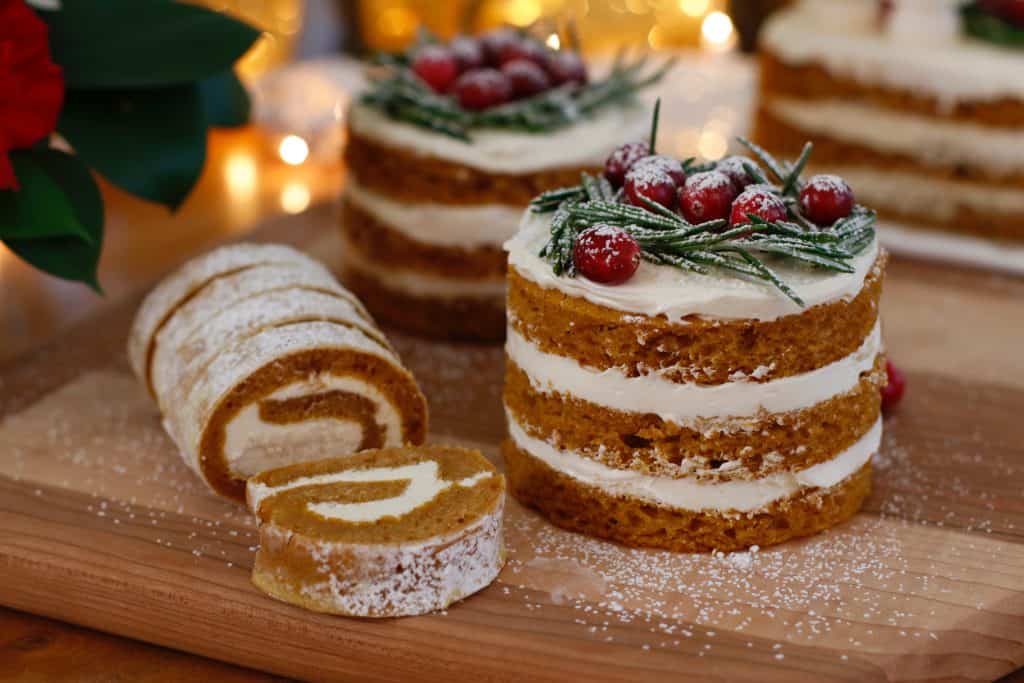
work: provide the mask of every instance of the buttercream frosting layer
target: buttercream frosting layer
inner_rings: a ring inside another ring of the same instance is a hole
[[[616,106],[603,109],[594,116],[582,118],[575,124],[544,133],[527,133],[486,129],[471,132],[471,142],[466,142],[408,123],[395,120],[367,105],[355,103],[349,111],[348,124],[352,132],[385,145],[414,150],[424,155],[462,164],[483,171],[498,174],[524,174],[555,168],[600,165],[621,140],[643,139],[649,126],[649,111],[639,104],[622,107]]]
[[[536,214],[527,210],[523,216],[519,231],[505,246],[509,254],[509,263],[520,275],[542,287],[557,289],[568,295],[581,297],[595,304],[630,314],[653,316],[664,315],[671,321],[680,321],[689,316],[722,319],[750,319],[764,321],[801,313],[805,310],[769,284],[740,278],[730,274],[713,273],[704,275],[642,261],[634,276],[623,285],[603,285],[582,277],[556,276],[550,264],[537,255],[550,235],[551,214]],[[767,257],[765,261],[803,300],[807,307],[853,299],[860,291],[878,255],[877,240],[851,261],[853,273],[835,273]]]
[[[574,452],[558,450],[548,442],[529,436],[511,414],[508,414],[509,434],[514,444],[554,469],[584,484],[596,487],[613,495],[629,496],[670,508],[695,511],[738,512],[752,512],[808,488],[826,489],[843,481],[858,471],[878,450],[881,441],[882,424],[880,419],[854,444],[831,460],[794,472],[782,472],[756,480],[704,483],[695,480],[652,476],[636,471],[615,469]]]

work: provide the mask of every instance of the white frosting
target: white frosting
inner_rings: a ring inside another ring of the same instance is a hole
[[[378,282],[382,288],[398,291],[411,296],[443,299],[474,298],[504,300],[506,285],[504,277],[490,278],[475,278],[449,277],[439,274],[416,270],[392,267],[379,263],[371,262],[360,253],[358,249],[346,242],[342,256],[345,269],[350,269]]]
[[[788,124],[797,126],[812,135],[824,135],[845,143],[860,145],[876,151],[903,155],[927,165],[948,166],[967,164],[978,166],[996,175],[1024,173],[1024,133],[1014,128],[998,128],[901,112],[853,102],[834,100],[809,101],[801,99],[774,98],[763,104],[770,112]],[[1024,56],[1019,65],[1023,71],[1020,80],[1024,83]]]
[[[751,481],[703,482],[687,478],[656,477],[635,471],[615,469],[574,452],[558,450],[549,443],[532,437],[509,415],[509,430],[512,441],[520,448],[560,472],[586,485],[593,486],[612,495],[629,496],[667,507],[692,511],[739,512],[753,512],[807,488],[827,488],[838,484],[856,472],[878,451],[882,432],[881,419],[854,444],[831,460],[794,472],[781,472]]]
[[[581,365],[573,359],[544,352],[510,327],[507,334],[506,350],[509,357],[527,374],[534,389],[543,393],[556,392],[619,411],[655,414],[663,420],[691,426],[701,420],[756,416],[764,413],[777,414],[807,408],[852,390],[859,382],[861,374],[872,369],[881,347],[881,328],[877,324],[857,351],[824,367],[805,373],[759,383],[744,379],[713,385],[673,382],[655,373],[630,377],[618,368],[599,370]]]
[[[521,208],[497,204],[465,205],[430,203],[412,203],[393,200],[359,185],[353,177],[346,184],[346,197],[352,203],[410,239],[424,244],[469,249],[484,247],[499,247],[516,232],[521,215]]]
[[[1018,52],[954,34],[948,29],[947,0],[933,6],[930,31],[924,28],[919,18],[916,32],[902,16],[896,19],[895,36],[879,30],[873,21],[865,21],[865,9],[851,6],[847,21],[834,17],[830,20],[822,20],[820,3],[802,3],[794,9],[777,13],[766,24],[760,35],[761,46],[789,64],[819,64],[834,74],[868,84],[874,84],[937,98],[940,104],[948,106],[964,101],[991,101],[1006,98],[1024,100],[1024,80],[1021,76],[1021,56]],[[908,30],[918,35],[931,33],[927,40],[907,40]]]
[[[925,227],[886,222],[880,231],[880,238],[887,247],[898,253],[933,260],[987,268],[1024,275],[1024,244],[983,239],[978,237],[931,230]]]
[[[528,211],[524,214],[519,233],[505,245],[509,253],[509,262],[521,275],[542,287],[557,289],[571,296],[581,297],[596,304],[624,312],[650,316],[665,315],[671,322],[692,315],[712,318],[769,320],[800,313],[804,310],[769,284],[714,272],[704,276],[679,269],[642,262],[631,280],[621,285],[603,285],[581,277],[555,276],[550,264],[537,256],[550,234],[551,214],[535,214]],[[780,277],[790,285],[809,307],[854,298],[861,290],[878,254],[878,246],[876,242],[852,260],[853,273],[835,273],[770,259],[766,260]]]
[[[394,120],[377,110],[362,104],[355,104],[349,112],[349,126],[355,134],[375,140],[387,146],[410,149],[424,155],[462,164],[485,172],[499,174],[526,174],[553,168],[602,165],[608,154],[624,140],[645,139],[650,123],[650,112],[645,106],[611,107],[602,110],[594,116],[582,119],[576,124],[545,133],[527,133],[486,129],[473,132],[469,143],[408,123]]]
[[[234,474],[249,477],[269,468],[313,460],[329,454],[356,453],[364,437],[362,428],[356,421],[334,418],[311,419],[285,424],[266,423],[260,419],[258,402],[244,407],[225,427],[224,456]],[[378,388],[357,378],[329,375],[319,375],[278,389],[264,400],[284,400],[339,390],[360,394],[377,405],[375,420],[385,429],[384,446],[396,446],[402,443],[402,419],[398,411]]]
[[[955,218],[959,209],[963,207],[993,214],[1024,214],[1024,190],[1014,188],[983,183],[971,183],[937,179],[915,173],[860,166],[839,166],[830,165],[828,171],[842,177],[851,187],[860,202],[874,208],[898,210],[925,216],[937,221],[947,221]]]
[[[957,41],[960,33],[960,20],[958,7],[964,0],[898,0],[894,5],[885,23],[885,30],[890,39],[914,45],[928,44],[946,47]]]
[[[253,484],[249,486],[248,497],[250,508],[255,512],[266,498],[288,490],[326,484],[407,481],[407,486],[399,496],[356,503],[322,502],[309,502],[307,506],[310,512],[324,518],[356,523],[373,522],[388,516],[399,518],[428,503],[453,485],[468,488],[493,475],[491,471],[484,470],[458,481],[449,481],[439,478],[439,464],[431,459],[414,464],[392,467],[382,467],[357,470],[345,470],[307,477],[301,477],[274,487],[263,484]]]

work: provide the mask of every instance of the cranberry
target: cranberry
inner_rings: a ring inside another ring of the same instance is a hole
[[[458,77],[454,86],[454,93],[462,107],[472,110],[480,110],[502,104],[510,100],[512,95],[512,86],[507,76],[498,70],[487,68],[470,70]]]
[[[627,172],[623,186],[626,200],[631,204],[644,208],[648,208],[644,199],[661,205],[670,209],[675,206],[677,186],[671,176],[654,166],[643,166],[637,163]]]
[[[546,64],[548,51],[543,45],[531,40],[520,40],[503,46],[499,55],[499,63],[503,65],[511,61],[524,60],[532,62],[542,67]]]
[[[902,399],[906,389],[906,377],[904,373],[890,361],[887,359],[886,364],[887,384],[881,389],[882,403],[882,409],[886,411],[892,410]]]
[[[489,64],[496,66],[499,65],[500,56],[505,47],[522,40],[518,31],[508,27],[504,27],[487,32],[480,37],[480,42],[483,49],[485,58]]]
[[[709,171],[696,174],[688,178],[679,191],[679,210],[686,220],[695,224],[713,220],[725,219],[729,217],[732,204],[737,195],[737,191],[729,177],[718,171]]]
[[[436,92],[446,92],[460,72],[456,55],[448,48],[440,45],[427,45],[417,51],[412,63],[412,70]]]
[[[624,182],[627,173],[636,161],[649,155],[650,151],[647,143],[639,142],[621,144],[607,159],[605,165],[604,175],[615,188],[621,187]]]
[[[458,62],[460,70],[464,71],[482,67],[485,61],[484,49],[480,42],[468,36],[456,36],[449,44],[449,48],[455,56]]]
[[[719,161],[715,166],[715,170],[724,174],[732,181],[737,192],[742,192],[746,187],[754,182],[754,179],[750,176],[745,167],[744,162],[751,163],[755,163],[751,160],[740,156],[729,156]]]
[[[687,176],[681,162],[671,157],[663,155],[650,155],[637,160],[631,168],[642,168],[651,167],[669,175],[678,186],[682,186],[686,180]]]
[[[819,226],[830,226],[840,219],[849,215],[854,205],[854,196],[852,191],[845,181],[837,175],[813,175],[800,192],[800,206],[805,217]]]
[[[545,71],[536,63],[522,59],[507,62],[501,67],[501,71],[507,76],[512,86],[514,97],[528,97],[549,89],[551,85],[550,79]]]
[[[752,214],[766,221],[770,222],[785,220],[788,216],[786,205],[780,197],[761,186],[751,186],[746,189],[734,200],[730,216],[730,224],[735,226],[750,223],[748,214]]]
[[[579,236],[574,247],[573,257],[576,267],[585,277],[596,282],[614,285],[623,283],[632,277],[640,263],[641,249],[636,240],[622,229],[604,224],[598,224],[583,231]]]
[[[571,50],[567,51],[563,50],[549,54],[547,60],[546,67],[555,85],[561,85],[569,83],[584,84],[588,81],[586,66],[579,54]]]

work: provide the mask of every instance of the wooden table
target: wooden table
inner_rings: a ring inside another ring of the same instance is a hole
[[[314,201],[332,196],[341,187],[340,169],[288,169],[260,159],[258,136],[252,131],[218,134],[213,146],[212,161],[200,188],[180,216],[172,218],[108,189],[109,241],[100,275],[109,295],[104,301],[77,287],[53,282],[13,262],[8,253],[0,264],[0,284],[4,299],[0,311],[4,341],[0,342],[0,360],[35,346],[76,320],[120,299],[196,251],[242,231],[258,219],[281,213],[284,188],[304,185],[306,194],[294,189],[284,204],[293,211],[303,203],[302,196]],[[906,369],[957,379],[969,376],[988,383],[1024,388],[1024,361],[1019,353],[1018,328],[1024,312],[1024,282],[995,276],[991,277],[897,260],[893,265],[883,312],[890,351]],[[269,680],[266,675],[0,608],[0,680],[185,680]],[[1004,681],[1024,682],[1024,673],[1019,672]]]
[[[20,261],[0,243],[0,365],[92,314],[117,302],[190,256],[211,245],[248,230],[267,217],[301,211],[312,203],[328,200],[340,191],[342,176],[340,165],[289,167],[274,158],[267,142],[257,130],[247,129],[238,131],[216,131],[211,138],[209,161],[199,185],[179,213],[173,215],[161,208],[140,201],[104,183],[107,215],[106,243],[100,267],[100,280],[106,296],[96,295],[83,286],[47,277]],[[272,676],[0,607],[0,680],[39,681],[178,681],[182,680],[255,681],[279,680]]]

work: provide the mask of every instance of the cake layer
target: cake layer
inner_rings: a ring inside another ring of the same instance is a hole
[[[396,120],[367,105],[355,104],[350,108],[347,121],[350,139],[356,137],[361,144],[374,143],[379,146],[398,148],[420,158],[421,163],[445,162],[445,166],[462,168],[468,177],[474,171],[493,176],[520,176],[558,172],[562,169],[602,166],[606,157],[615,146],[614,140],[644,139],[650,126],[649,111],[642,105],[605,107],[593,117],[586,117],[573,124],[549,132],[537,133],[484,129],[472,131],[468,142],[440,134],[428,128]],[[537,192],[516,203],[525,205]],[[575,184],[578,174],[568,184]],[[555,184],[542,189],[563,185]]]
[[[264,472],[247,483],[247,500],[259,523],[260,545],[253,572],[253,582],[272,597],[313,610],[353,616],[390,617],[421,614],[442,608],[485,587],[496,577],[504,561],[501,524],[504,501],[504,479],[479,452],[447,447],[384,449]]]
[[[880,357],[847,390],[837,386],[827,397],[804,407],[783,411],[759,411],[744,417],[693,418],[677,421],[665,418],[665,413],[679,413],[669,403],[657,403],[653,411],[643,386],[633,387],[629,395],[635,399],[635,407],[612,408],[589,401],[579,393],[551,390],[535,383],[511,357],[507,362],[504,396],[505,406],[514,420],[532,437],[551,440],[556,447],[602,463],[614,469],[635,471],[661,477],[724,481],[750,479],[812,466],[831,459],[862,437],[877,420],[880,410],[880,386],[884,381],[884,363]]]
[[[528,453],[511,441],[506,441],[503,450],[510,491],[522,504],[539,510],[552,522],[567,529],[638,547],[652,547],[681,552],[732,551],[755,545],[765,546],[816,533],[846,520],[855,514],[870,491],[870,463],[865,461],[850,474],[826,488],[811,482],[788,496],[762,505],[759,509],[742,513],[669,507],[627,494],[614,493],[557,470],[543,460]]]
[[[694,317],[682,322],[628,314],[603,306],[553,287],[547,289],[522,276],[517,266],[510,269],[508,307],[511,328],[542,353],[600,371],[611,371],[626,377],[654,376],[663,384],[719,385],[741,379],[757,384],[810,372],[852,356],[861,347],[876,325],[884,268],[885,256],[880,254],[863,283],[863,289],[851,299],[815,306],[803,312],[761,322],[754,320],[716,320]],[[581,279],[554,278],[549,282],[566,290],[601,286]]]
[[[360,297],[373,312],[374,317],[383,324],[422,337],[446,340],[491,342],[504,340],[506,326],[504,282],[474,288],[464,282],[452,284],[448,279],[426,284],[436,285],[439,292],[435,293],[432,288],[416,289],[413,282],[382,275],[376,270],[367,270],[365,266],[349,262],[344,266],[342,277],[347,286]]]
[[[859,147],[942,173],[960,174],[959,169],[966,168],[969,175],[1024,188],[1024,136],[1016,128],[997,128],[959,121],[944,121],[861,103],[834,99],[804,99],[782,98],[768,94],[761,102],[761,110],[776,120],[815,141],[815,164],[833,160],[818,148],[818,138],[824,137],[836,144]]]
[[[954,111],[959,104],[969,110],[980,103],[1016,102],[1024,104],[1024,88],[1018,52],[985,42],[956,35],[921,35],[914,39],[892,35],[880,30],[873,19],[874,3],[865,2],[856,7],[831,1],[814,3],[802,2],[794,9],[780,12],[767,21],[759,36],[760,46],[787,65],[818,65],[833,76],[873,87],[912,94],[934,104],[940,110]],[[955,7],[934,7],[935,12],[955,12]]]
[[[463,250],[500,249],[502,244],[513,235],[518,227],[522,212],[521,208],[498,204],[468,205],[455,205],[430,202],[409,203],[394,199],[390,195],[372,191],[362,186],[351,177],[346,183],[344,196],[347,204],[375,222],[386,226],[414,243]]]
[[[481,279],[502,280],[505,271],[506,257],[500,246],[482,245],[473,247],[454,244],[440,244],[409,237],[389,222],[363,208],[347,196],[342,205],[342,229],[347,245],[357,250],[364,262],[373,263],[375,269],[401,269],[428,276],[432,274],[455,280]],[[443,234],[448,227],[443,223],[433,225],[435,234]]]
[[[922,258],[955,263],[968,266],[989,268],[1020,275],[1024,274],[1024,241],[1008,242],[999,242],[966,234],[962,235],[929,229],[927,225],[912,225],[895,223],[890,220],[881,230],[880,236],[888,248],[894,252]]]
[[[766,257],[765,262],[804,300],[804,309],[770,285],[715,272],[705,275],[642,261],[632,279],[621,285],[604,285],[582,277],[569,278],[555,275],[550,264],[538,255],[550,236],[551,214],[526,213],[518,234],[505,245],[514,273],[546,290],[584,301],[572,304],[572,308],[589,311],[589,303],[598,306],[607,315],[608,309],[633,316],[618,316],[620,322],[647,324],[643,317],[664,317],[663,322],[692,324],[708,317],[720,323],[737,320],[766,322],[811,311],[828,310],[823,304],[848,304],[865,290],[865,281],[880,276],[882,264],[877,243],[873,243],[851,261],[852,272],[823,275],[823,271]],[[873,314],[844,354],[856,346],[873,324]],[[813,339],[816,335],[801,334],[802,339]],[[596,348],[606,345],[603,338]]]
[[[760,89],[766,96],[792,98],[802,100],[833,100],[866,104],[905,114],[967,123],[973,126],[990,126],[1008,129],[1024,126],[1024,92],[1021,98],[1004,98],[989,100],[967,100],[952,102],[941,102],[933,96],[910,90],[886,86],[879,82],[861,81],[852,76],[831,72],[819,63],[787,63],[769,51],[762,51],[760,57]]]

